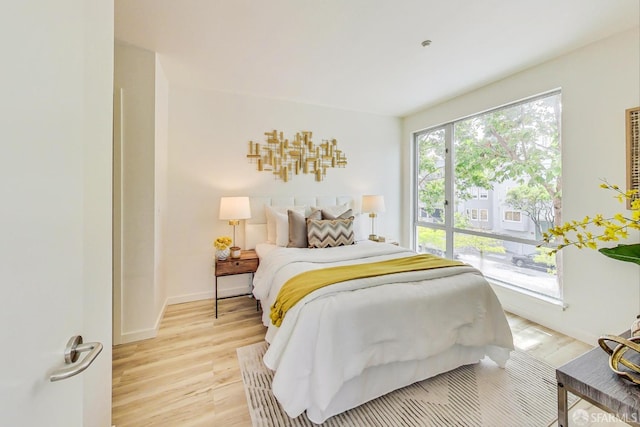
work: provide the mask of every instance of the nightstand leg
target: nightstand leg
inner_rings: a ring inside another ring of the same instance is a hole
[[[218,314],[218,307],[217,288],[217,277],[216,275],[214,281],[215,285],[215,289],[214,293],[215,301],[215,317],[217,320]]]
[[[558,415],[558,427],[568,427],[568,422],[567,391],[563,383],[557,383]]]

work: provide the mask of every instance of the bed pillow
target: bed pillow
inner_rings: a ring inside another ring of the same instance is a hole
[[[318,207],[311,206],[311,210],[321,210],[326,213],[331,215],[336,218],[345,212],[350,209],[350,205],[347,203],[343,204]],[[326,219],[332,219],[331,217]]]
[[[324,248],[348,245],[354,244],[353,217],[345,219],[321,220],[307,219],[307,226],[308,248]]]
[[[275,245],[282,247],[286,247],[288,243],[289,238],[289,234],[288,217],[287,213],[275,212],[274,216],[276,223],[276,230]]]
[[[360,213],[355,215],[352,213],[352,209],[349,209],[340,215],[336,217],[333,216],[332,213],[327,211],[323,208],[322,211],[322,219],[343,219],[351,217],[355,218],[353,222],[354,237],[354,241],[358,241],[367,240],[369,235],[367,229],[366,224],[367,214]]]
[[[308,248],[308,243],[306,218],[301,214],[292,210],[287,210],[288,218],[288,242],[287,247],[304,248]],[[308,218],[319,220],[323,218],[320,210],[316,210],[310,213]]]
[[[367,213],[355,214],[353,223],[354,235],[355,242],[364,240],[368,240],[369,236],[370,228],[370,220]]]
[[[305,206],[271,206],[265,205],[265,213],[267,221],[267,242],[273,244],[277,244],[277,218],[282,224],[283,217],[284,215],[284,223],[286,226],[286,233],[283,232],[282,235],[288,234],[288,224],[287,211],[290,209],[300,213],[304,216],[305,210]],[[286,246],[288,240],[288,236],[286,242],[282,246]],[[278,219],[277,214],[282,214]]]
[[[322,214],[322,219],[329,219],[327,220],[336,219],[346,219],[353,216],[353,212],[351,208],[338,215],[334,215],[333,211],[327,210],[324,208],[321,210]]]

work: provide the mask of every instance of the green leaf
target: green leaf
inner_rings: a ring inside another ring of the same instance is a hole
[[[613,248],[602,248],[598,251],[611,258],[622,261],[631,262],[635,263],[640,265],[640,244],[633,244],[629,245],[619,245]]]

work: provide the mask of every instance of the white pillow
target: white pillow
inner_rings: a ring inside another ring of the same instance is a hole
[[[354,214],[353,228],[355,241],[368,240],[370,231],[370,219],[367,214],[364,213]]]
[[[289,214],[285,213],[275,212],[276,226],[276,242],[275,242],[277,246],[286,247],[289,242],[289,230],[288,215]]]
[[[287,230],[286,234],[287,242],[283,245],[286,246],[288,242],[288,221],[287,210],[291,210],[300,213],[304,216],[305,212],[305,206],[271,206],[265,205],[265,212],[267,220],[267,242],[273,244],[277,244],[277,221],[276,214],[283,214],[284,216]]]

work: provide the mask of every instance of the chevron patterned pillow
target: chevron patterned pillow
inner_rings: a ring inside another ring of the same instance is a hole
[[[324,248],[354,244],[353,217],[344,219],[324,220],[307,219],[307,233],[309,248]]]

